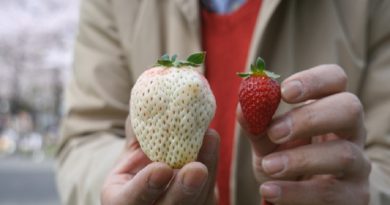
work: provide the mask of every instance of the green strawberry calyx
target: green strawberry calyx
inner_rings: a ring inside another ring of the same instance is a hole
[[[237,74],[239,77],[246,78],[252,76],[265,76],[269,77],[273,79],[276,79],[280,77],[281,76],[265,69],[265,63],[263,59],[259,57],[258,57],[255,64],[251,64],[251,70],[248,72],[242,73],[238,72]]]
[[[177,68],[190,66],[193,67],[197,67],[201,65],[204,61],[206,53],[207,52],[198,52],[200,53],[195,53],[190,55],[186,60],[175,60],[177,59],[177,55],[175,54],[171,57],[167,54],[165,54],[158,59],[156,65],[154,66],[163,66],[168,68],[171,67],[177,67]]]

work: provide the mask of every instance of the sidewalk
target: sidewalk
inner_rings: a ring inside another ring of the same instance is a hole
[[[33,162],[29,159],[18,157],[0,157],[0,205],[60,205],[55,183],[54,166],[54,161],[50,160],[39,162]]]

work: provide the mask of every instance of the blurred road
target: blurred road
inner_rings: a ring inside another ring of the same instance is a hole
[[[19,157],[0,157],[0,205],[58,205],[60,204],[55,183],[54,166],[54,161],[34,162],[28,159]]]

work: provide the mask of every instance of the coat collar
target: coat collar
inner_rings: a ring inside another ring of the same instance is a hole
[[[199,15],[200,9],[200,5],[199,0],[175,0],[176,3],[186,19],[190,22],[199,22],[200,20]],[[259,18],[260,24],[257,25],[264,25],[262,26],[257,26],[256,30],[264,30],[265,26],[278,6],[280,4],[281,0],[263,0],[262,3],[261,11],[259,15]]]
[[[250,65],[254,60],[258,54],[259,49],[260,50],[263,38],[264,33],[269,23],[271,18],[280,4],[282,0],[262,0],[261,10],[257,18],[257,22],[252,39],[252,42],[249,50],[246,64],[246,68],[249,69]],[[201,39],[201,23],[200,12],[200,5],[199,0],[174,0],[179,9],[182,13],[184,17],[191,26],[198,35],[198,39]]]

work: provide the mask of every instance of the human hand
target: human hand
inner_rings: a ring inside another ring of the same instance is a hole
[[[349,204],[368,204],[368,177],[370,170],[370,163],[363,153],[363,148],[366,136],[363,120],[363,108],[358,98],[353,94],[346,92],[347,77],[343,70],[337,65],[321,65],[311,69],[297,73],[286,79],[282,84],[282,97],[285,102],[293,104],[303,103],[301,105],[278,117],[273,120],[265,136],[256,136],[246,133],[251,142],[253,153],[253,168],[256,179],[261,184],[260,191],[263,199],[276,204],[298,204],[302,205],[311,204],[338,204],[342,205]],[[238,109],[238,120],[245,131],[246,123],[239,107]]]
[[[101,201],[103,205],[148,205],[152,204],[161,205],[167,204],[171,205],[180,204],[215,204],[216,200],[214,192],[215,180],[219,149],[219,135],[213,130],[208,130],[205,135],[198,157],[198,162],[192,162],[187,164],[182,168],[178,170],[174,170],[164,163],[158,162],[151,162],[141,149],[135,137],[129,137],[128,146],[114,169],[108,175],[103,186],[101,194]],[[127,133],[133,133],[127,126]]]

